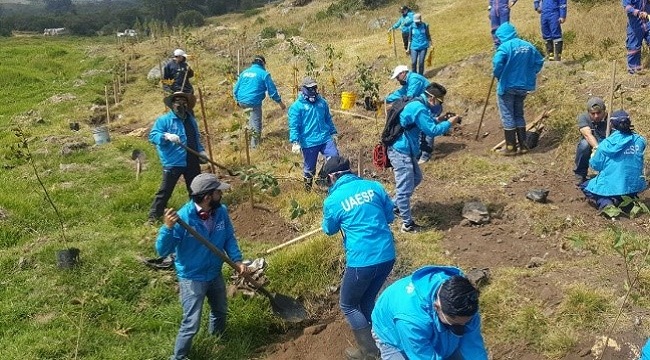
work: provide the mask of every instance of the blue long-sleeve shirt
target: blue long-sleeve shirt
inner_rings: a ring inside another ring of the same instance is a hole
[[[559,14],[559,17],[566,19],[567,13],[567,0],[534,0],[533,4],[535,10],[541,9],[541,14]]]
[[[508,90],[513,89],[531,91],[535,90],[537,73],[541,70],[544,62],[544,58],[532,44],[517,37],[516,29],[507,21],[496,30],[495,34],[501,43],[498,47],[493,57],[493,76],[498,79],[497,94],[502,96]]]
[[[414,14],[412,11],[408,11],[406,14],[402,14],[391,28],[396,29],[401,28],[402,33],[408,33],[412,24],[413,24],[413,18]]]
[[[319,95],[314,103],[309,102],[301,93],[295,102],[289,107],[288,114],[289,140],[292,143],[299,143],[302,148],[307,148],[323,144],[330,140],[333,134],[337,134],[327,102]]]
[[[163,167],[183,167],[187,166],[187,152],[183,147],[164,139],[164,134],[169,133],[178,135],[182,143],[187,146],[188,144],[188,136],[195,136],[197,147],[196,151],[201,152],[205,150],[200,141],[200,136],[195,118],[190,113],[185,121],[192,121],[192,127],[195,131],[194,134],[187,134],[183,124],[183,120],[176,116],[172,110],[156,119],[149,134],[149,141],[156,145],[157,152]]]
[[[401,87],[390,94],[385,99],[387,103],[391,103],[403,97],[415,98],[423,94],[425,89],[430,84],[429,80],[425,77],[415,72],[409,71],[406,76],[406,84]]]
[[[264,67],[258,64],[254,64],[250,67],[242,71],[233,89],[233,96],[238,103],[254,106],[261,106],[267,92],[269,97],[277,103],[281,103],[281,97],[271,76]]]

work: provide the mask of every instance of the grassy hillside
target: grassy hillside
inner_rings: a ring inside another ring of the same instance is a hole
[[[164,110],[159,85],[145,77],[178,46],[186,50],[197,74],[193,85],[201,87],[215,160],[237,169],[247,163],[242,140],[244,115],[234,107],[230,92],[236,69],[247,67],[253,54],[262,53],[286,103],[291,103],[294,83],[308,73],[316,77],[333,110],[338,110],[341,91],[357,91],[358,67],[369,67],[382,96],[397,87],[388,78],[393,67],[409,60],[388,43],[386,30],[397,18],[397,5],[371,11],[326,14],[332,1],[316,1],[300,9],[277,4],[259,13],[236,14],[210,19],[212,25],[199,29],[175,29],[164,37],[136,43],[115,44],[113,38],[25,37],[0,40],[4,52],[1,84],[9,100],[0,110],[0,271],[0,350],[5,359],[165,359],[171,352],[181,314],[174,274],[146,269],[137,259],[153,257],[156,228],[143,226],[152,197],[160,182],[160,167],[155,150],[146,140],[147,128]],[[543,267],[526,268],[509,253],[492,269],[493,282],[484,289],[481,301],[485,337],[494,359],[506,359],[512,353],[531,359],[564,359],[602,334],[648,334],[643,312],[649,303],[646,251],[648,216],[616,223],[602,220],[572,193],[545,208],[511,197],[512,188],[551,179],[545,185],[559,187],[571,174],[577,132],[574,121],[590,94],[603,96],[609,104],[613,60],[617,61],[615,105],[629,111],[640,134],[649,134],[648,77],[626,75],[624,59],[625,16],[617,1],[587,8],[571,3],[565,27],[565,62],[546,64],[539,77],[539,89],[528,97],[526,110],[529,120],[546,108],[555,108],[544,136],[545,152],[504,161],[487,150],[501,139],[494,96],[490,98],[484,125],[492,133],[482,142],[472,141],[491,79],[491,43],[485,3],[467,0],[424,0],[416,2],[425,22],[430,23],[436,53],[426,76],[448,87],[447,110],[461,113],[467,109],[459,151],[423,166],[426,178],[416,197],[418,219],[430,225],[425,233],[414,236],[396,233],[399,255],[394,276],[401,276],[424,264],[456,264],[468,269],[482,264],[454,247],[458,203],[474,197],[487,201],[499,221],[478,238],[497,242],[493,233],[504,227],[532,242],[521,248],[548,245],[554,253]],[[275,104],[265,101],[265,144],[249,156],[257,171],[273,175],[281,184],[278,198],[256,191],[256,200],[298,233],[319,225],[323,192],[302,192],[299,156],[291,154],[286,132],[286,117]],[[339,237],[317,236],[268,257],[270,289],[302,298],[316,321],[337,314],[336,303],[328,299],[329,287],[339,283],[342,260]],[[245,299],[238,295],[231,299],[227,334],[221,340],[208,337],[204,325],[194,344],[191,359],[241,359],[261,357],[262,348],[292,328],[272,316],[265,298]],[[341,151],[370,176],[374,171],[368,159],[381,125],[383,110],[373,113],[357,106],[354,111],[368,117],[363,120],[335,112],[334,119],[341,133]],[[511,19],[522,36],[541,47],[538,18],[529,3],[517,3]],[[243,212],[241,223],[262,227],[251,210],[247,212],[248,188],[238,179],[219,174],[236,186],[224,198],[231,209]],[[104,113],[105,89],[109,91],[111,143],[94,147],[91,130]],[[247,257],[255,257],[280,240],[241,235],[239,240]],[[81,265],[68,271],[56,267],[56,252],[70,247],[81,249]],[[136,149],[145,153],[145,169],[136,181],[131,154]],[[169,204],[178,208],[188,199],[180,183]],[[612,246],[624,236],[628,261]],[[120,75],[119,103],[114,104],[113,80]],[[296,36],[292,43],[269,35],[277,31]],[[377,174],[391,191],[393,184],[390,173]],[[59,211],[60,220],[44,194],[39,178]],[[536,293],[543,283],[553,287],[553,293]],[[625,273],[640,281],[625,286]],[[624,305],[620,301],[628,288],[634,289]],[[70,131],[70,122],[80,122],[81,131]],[[613,324],[619,309],[625,309],[621,322]]]

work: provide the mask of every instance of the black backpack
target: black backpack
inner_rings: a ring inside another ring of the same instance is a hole
[[[385,126],[381,135],[381,143],[386,146],[392,146],[403,133],[405,129],[406,131],[416,126],[415,123],[403,128],[400,123],[400,115],[405,106],[412,101],[422,101],[419,97],[414,98],[402,97],[392,103],[390,109],[388,109]]]

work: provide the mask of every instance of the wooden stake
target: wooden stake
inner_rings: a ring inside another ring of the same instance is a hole
[[[613,110],[614,104],[615,80],[616,74],[616,60],[612,60],[612,69],[611,88],[609,102],[608,106],[610,107],[610,115]],[[611,130],[611,124],[609,120],[609,118],[607,122],[606,132],[606,136],[607,138],[610,134]]]
[[[117,81],[115,77],[113,77],[113,85],[114,99],[114,103],[117,104],[119,103],[118,97],[117,86]]]
[[[475,141],[478,141],[479,137],[480,131],[485,114],[488,103],[489,98],[495,81],[495,77],[493,76],[491,81],[485,101],[481,116],[477,130],[475,138]]]
[[[124,79],[125,85],[128,81],[128,63],[129,62],[125,61],[124,66]],[[119,82],[119,79],[118,80]]]
[[[397,59],[397,54],[395,38],[395,32],[396,31],[392,30],[392,38],[394,53],[394,55]]]
[[[245,139],[245,143],[246,159],[248,168],[250,169],[250,163],[249,142],[249,135],[248,128],[244,128]],[[253,188],[252,183],[250,179],[248,179],[250,202],[251,208],[255,208],[254,199]]]
[[[105,85],[105,94],[106,110],[106,114],[107,118],[106,119],[106,123],[109,124],[110,122],[110,116],[109,105],[110,107],[109,100],[108,91],[108,87],[109,86]]]
[[[307,237],[317,233],[321,231],[321,228],[311,229],[310,231],[295,238],[286,242],[266,250],[266,254],[268,254],[297,242]]]
[[[121,98],[121,77],[119,76],[117,76],[117,92],[120,96]]]
[[[355,117],[361,118],[369,120],[376,120],[374,119],[376,118],[363,115],[350,112],[346,111],[337,110],[333,109],[330,109],[331,112],[343,114]]]

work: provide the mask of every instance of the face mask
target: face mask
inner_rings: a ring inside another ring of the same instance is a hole
[[[309,88],[305,87],[301,87],[301,92],[303,95],[309,102],[314,103],[316,102],[318,93],[317,87],[311,87]]]
[[[452,325],[446,324],[441,321],[441,324],[447,329],[457,336],[461,336],[464,335],[465,331],[466,330],[465,325]]]
[[[176,116],[184,120],[187,118],[187,104],[177,102],[173,104],[173,111]]]
[[[398,82],[403,86],[407,84],[406,80],[399,80],[398,78]]]
[[[433,106],[429,104],[429,108],[431,112],[435,115],[440,114],[442,111],[442,105],[438,103],[439,104],[433,105]]]

